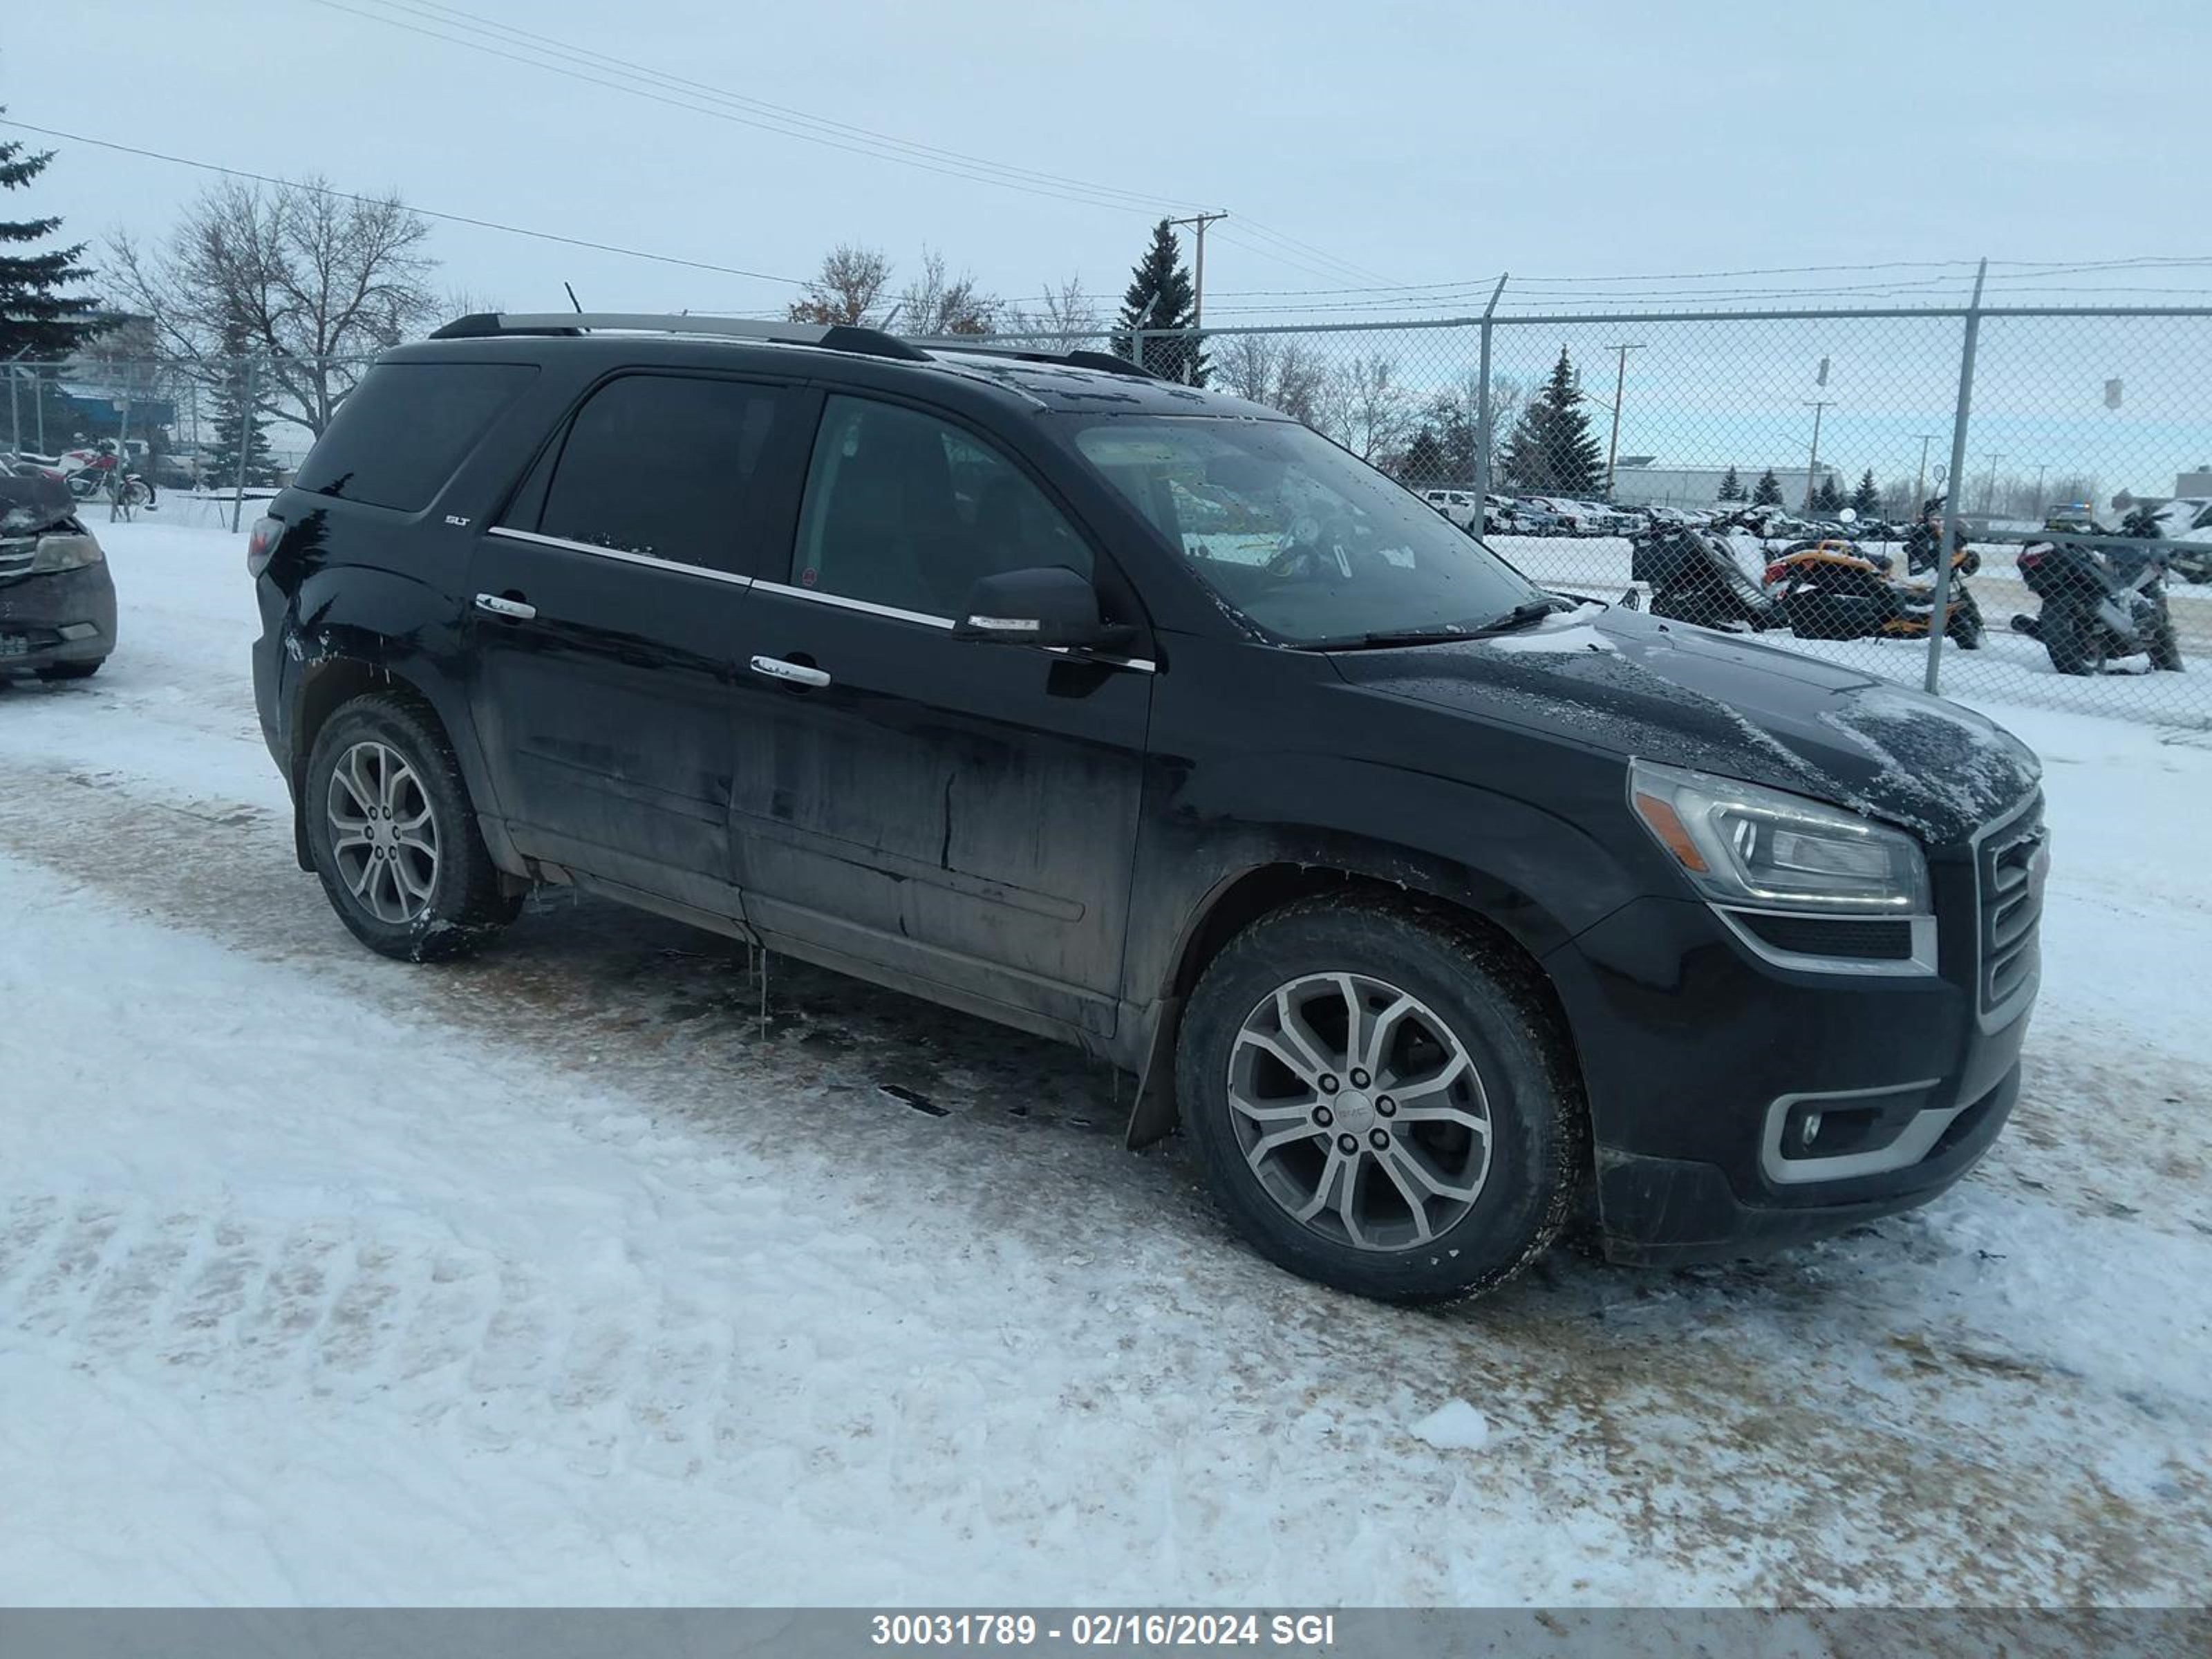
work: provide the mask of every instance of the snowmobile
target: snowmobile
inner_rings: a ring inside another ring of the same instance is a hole
[[[2014,615],[2012,630],[2042,642],[2056,672],[2070,675],[2099,675],[2111,658],[2147,654],[2154,671],[2183,672],[2183,663],[2163,585],[2169,559],[2165,549],[2097,549],[2063,538],[2027,545],[2017,557],[2021,578],[2041,603],[2038,616]]]
[[[1926,638],[1934,620],[1934,584],[1899,579],[1893,574],[1891,556],[1836,538],[1788,548],[1767,566],[1765,582],[1780,623],[1806,639]],[[1980,569],[1980,556],[1970,548],[1954,550],[1950,587],[1942,626],[1946,635],[1966,650],[1979,648],[1986,634],[1984,620],[1963,578]]]
[[[1722,537],[1687,525],[1656,525],[1631,537],[1631,580],[1650,585],[1653,615],[1730,631],[1759,631],[1780,625],[1769,597],[1741,566]]]

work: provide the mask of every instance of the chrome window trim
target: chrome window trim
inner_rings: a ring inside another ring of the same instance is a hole
[[[753,579],[752,585],[757,589],[873,616],[922,625],[949,632],[956,627],[955,619],[893,607],[845,595],[823,592],[766,579]],[[1078,652],[1068,647],[1036,647],[1054,655],[1069,656],[1147,673],[1157,672],[1157,664],[1153,659],[1116,657],[1100,653]],[[1023,641],[1009,639],[1002,643],[1019,644]]]
[[[495,526],[486,531],[487,536],[550,547],[640,566],[696,576],[748,588],[756,585],[755,579],[730,571],[531,532]]]
[[[1776,1185],[1791,1185],[1844,1180],[1892,1172],[1919,1163],[1973,1102],[1923,1109],[1910,1121],[1894,1142],[1871,1152],[1837,1154],[1824,1158],[1786,1158],[1782,1154],[1781,1141],[1790,1108],[1802,1103],[1835,1103],[1839,1107],[1885,1096],[1937,1088],[1942,1079],[1933,1079],[1848,1091],[1813,1091],[1779,1096],[1767,1109],[1760,1147],[1761,1171]]]
[[[1885,916],[1878,915],[1835,915],[1751,906],[1728,907],[1715,903],[1711,906],[1740,941],[1763,960],[1788,969],[1838,975],[1885,976],[1930,976],[1938,972],[1937,921],[1935,915]],[[1796,921],[1905,921],[1910,925],[1911,951],[1906,958],[1875,959],[1832,957],[1785,951],[1770,943],[1738,919],[1745,915],[1784,917]]]
[[[827,592],[763,578],[753,580],[756,587],[797,598],[895,620],[908,622],[949,631],[956,625],[952,618],[904,610],[837,593]]]

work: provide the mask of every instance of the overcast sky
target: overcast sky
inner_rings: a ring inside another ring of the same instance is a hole
[[[1078,272],[1092,291],[1117,300],[1152,218],[1204,205],[1231,211],[1206,247],[1210,320],[1252,320],[1255,308],[1378,303],[1431,314],[1472,308],[1455,295],[1278,295],[1388,283],[1480,284],[1502,269],[1534,279],[1949,259],[2066,260],[2212,253],[2204,191],[2205,125],[2191,81],[2212,58],[2212,5],[2177,3],[1862,3],[1856,6],[1353,4],[1243,0],[940,0],[935,4],[567,0],[110,0],[66,27],[99,53],[54,75],[64,44],[15,24],[0,44],[0,96],[17,119],[258,173],[321,173],[343,188],[398,191],[412,204],[761,274],[726,276],[441,223],[432,240],[447,283],[520,309],[562,306],[564,279],[594,308],[770,310],[838,240],[879,245],[907,270],[927,244],[1010,298]],[[207,175],[59,139],[59,158],[38,185],[34,210],[65,215],[70,234],[159,234]],[[602,61],[562,67],[615,82],[614,58],[709,90],[659,85],[649,98],[513,60],[542,56],[513,32]],[[1067,181],[1013,188],[957,175],[972,164],[932,154],[908,166],[849,128]],[[760,124],[792,122],[726,99],[761,100],[837,127],[817,143]],[[1844,289],[1954,276],[1918,269],[1811,278]],[[2204,268],[2130,279],[2203,289]],[[2048,276],[2045,285],[2106,284],[2101,274]]]

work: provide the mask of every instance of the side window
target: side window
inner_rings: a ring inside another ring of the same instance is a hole
[[[1089,577],[1093,574],[1091,550],[1062,514],[1008,459],[961,428],[914,410],[835,395],[827,400],[813,451],[794,556],[793,582],[803,587],[937,617],[956,616],[975,581],[990,574],[1032,567],[1063,565]]]
[[[535,525],[515,525],[574,541],[709,568],[731,568],[746,497],[759,480],[761,462],[784,397],[775,387],[701,378],[635,373],[601,386],[576,413],[555,459]],[[525,513],[536,491],[526,489],[516,507]]]
[[[325,495],[410,512],[425,508],[447,483],[495,417],[516,399],[538,370],[532,365],[453,362],[397,362],[375,365],[343,403],[296,475],[296,488]]]

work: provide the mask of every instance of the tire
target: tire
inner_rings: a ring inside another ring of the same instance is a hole
[[[97,672],[106,659],[103,658],[92,660],[52,664],[35,670],[36,678],[44,682],[63,682],[88,678]]]
[[[2169,613],[2161,606],[2155,620],[2148,632],[2148,653],[2154,671],[2183,672],[2183,662],[2176,633]]]
[[[2072,608],[2046,609],[2041,621],[2040,636],[2055,672],[2065,675],[2086,676],[2101,673],[2104,665],[2100,627]]]
[[[1947,636],[1964,650],[1978,650],[1983,646],[1986,629],[1978,617],[1962,611],[1952,617],[1945,630]]]
[[[310,858],[334,911],[359,940],[380,954],[415,963],[447,959],[472,953],[491,941],[520,913],[521,896],[507,893],[485,848],[458,763],[420,703],[406,696],[386,693],[358,697],[334,712],[319,733],[307,767],[301,803]],[[343,838],[337,813],[351,829]]]
[[[1472,1297],[1504,1285],[1543,1253],[1568,1219],[1586,1158],[1587,1111],[1566,1042],[1522,967],[1454,919],[1376,898],[1333,896],[1294,904],[1252,923],[1213,958],[1192,996],[1178,1042],[1176,1079],[1182,1115],[1200,1152],[1212,1194],[1229,1221],[1265,1256],[1297,1274],[1359,1295],[1401,1304],[1437,1304]],[[1342,1045],[1352,1000],[1334,976],[1340,976],[1370,1012],[1413,1002],[1390,1028],[1377,1077],[1368,1083]],[[1431,1085],[1408,1085],[1404,1105],[1376,1085],[1403,1069]],[[1321,1060],[1310,1082],[1277,1056],[1289,1052],[1309,1062]],[[1355,1169],[1347,1221],[1342,1168]],[[1295,1038],[1279,1013],[1286,999],[1297,1021]],[[1301,1200],[1318,1212],[1307,1222],[1292,1212]]]

